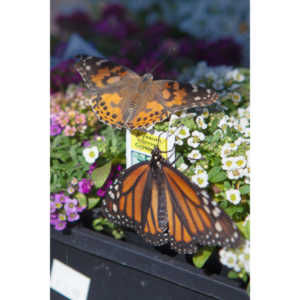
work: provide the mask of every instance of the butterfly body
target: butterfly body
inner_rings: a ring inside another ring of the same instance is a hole
[[[190,182],[188,178],[169,164],[161,155],[159,149],[155,148],[152,153],[152,160],[135,165],[124,171],[118,179],[111,186],[106,198],[103,202],[103,213],[111,221],[120,225],[132,228],[150,244],[157,246],[170,243],[171,248],[180,253],[193,253],[197,252],[199,245],[236,247],[241,243],[242,238],[234,223],[217,205],[206,192]]]
[[[75,68],[80,74],[91,94],[91,105],[99,120],[113,127],[121,128],[134,129],[146,128],[169,117],[171,113],[193,107],[209,105],[216,101],[218,96],[213,89],[207,89],[189,84],[183,84],[176,81],[166,80],[153,80],[152,74],[148,73],[140,76],[133,71],[125,67],[104,59],[93,57],[82,56],[79,61],[75,64]]]

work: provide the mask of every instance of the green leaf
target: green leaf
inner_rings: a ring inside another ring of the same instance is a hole
[[[209,170],[208,175],[208,177],[209,179],[216,176],[221,170],[221,167],[220,166],[216,166]]]
[[[203,247],[200,251],[200,252],[193,256],[193,261],[194,265],[198,268],[202,268],[208,259],[211,255],[214,249],[214,247]]]
[[[211,183],[215,183],[224,181],[227,177],[227,174],[223,171],[221,171],[214,176],[209,179],[209,180]]]
[[[81,193],[80,194],[79,192],[75,194],[75,199],[77,199],[78,200],[81,207],[83,206],[87,207],[87,199],[85,195]]]
[[[102,231],[104,228],[103,224],[102,226],[103,220],[103,218],[99,217],[101,218],[94,219],[92,223],[92,226],[94,230],[98,231]]]
[[[108,163],[100,167],[95,169],[93,172],[91,177],[94,182],[96,187],[98,188],[102,187],[109,175],[111,170],[112,163],[110,160]]]
[[[238,273],[232,270],[230,271],[229,271],[227,275],[229,277],[227,278],[234,279],[238,278]]]
[[[87,201],[88,205],[88,207],[86,208],[90,209],[94,208],[99,202],[100,201],[100,197],[89,197]]]
[[[231,189],[232,187],[229,181],[225,181],[224,184],[224,188],[227,190]]]
[[[245,185],[240,186],[239,190],[241,195],[249,194],[250,192],[250,186],[249,184],[245,184]]]
[[[239,229],[243,234],[247,240],[250,240],[250,222],[246,222],[245,226],[244,223],[244,221],[243,221],[236,223],[236,224]]]

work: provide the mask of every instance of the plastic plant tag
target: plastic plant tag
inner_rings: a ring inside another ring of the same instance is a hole
[[[127,168],[133,165],[146,160],[150,160],[152,151],[154,147],[159,147],[162,153],[162,156],[170,162],[173,162],[175,159],[175,152],[174,143],[175,139],[174,135],[170,135],[166,132],[162,132],[154,131],[154,133],[145,132],[137,130],[133,130],[131,131],[127,130],[126,135],[126,164]],[[167,154],[162,152],[168,151]]]
[[[53,259],[52,265],[50,285],[51,288],[69,299],[76,300],[86,300],[88,296],[89,289],[90,283],[90,278],[83,274],[64,264],[57,259]]]

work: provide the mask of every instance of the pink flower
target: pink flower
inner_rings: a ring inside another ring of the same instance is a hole
[[[76,115],[75,120],[76,124],[85,124],[86,122],[86,118],[85,114],[78,114],[80,115]]]
[[[84,194],[88,194],[90,191],[92,187],[92,181],[85,178],[84,178],[78,183],[79,187],[79,192]]]
[[[71,126],[67,125],[64,131],[64,135],[67,136],[74,136],[76,132],[76,128]]]

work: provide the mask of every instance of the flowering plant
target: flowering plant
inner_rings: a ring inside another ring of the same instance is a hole
[[[216,201],[236,223],[246,239],[246,243],[241,249],[221,249],[219,253],[221,263],[232,270],[228,273],[231,278],[240,278],[247,282],[249,273],[249,235],[250,187],[250,121],[249,98],[249,71],[245,69],[234,69],[230,67],[209,67],[201,61],[197,66],[185,70],[181,76],[181,81],[189,78],[192,83],[205,87],[213,87],[219,92],[219,104],[211,110],[205,109],[194,109],[193,113],[181,113],[172,117],[169,125],[162,123],[155,126],[156,130],[163,130],[175,135],[176,152],[179,158],[176,162],[176,167],[191,179],[197,185],[210,191]],[[199,267],[203,266],[215,249],[205,246],[200,253],[194,256],[194,264]]]

